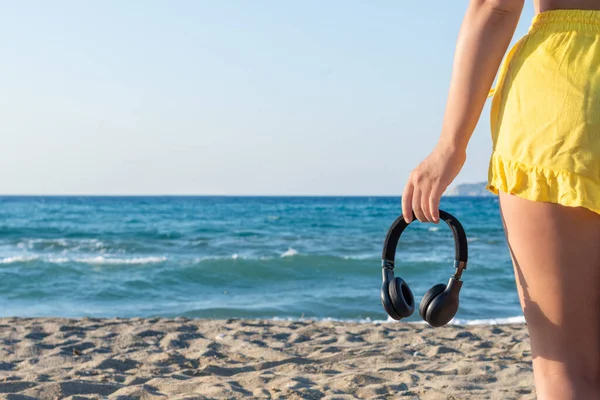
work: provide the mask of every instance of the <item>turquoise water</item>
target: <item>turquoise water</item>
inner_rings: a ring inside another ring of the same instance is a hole
[[[120,316],[181,316],[207,318],[304,318],[378,321],[387,319],[379,298],[381,279],[381,249],[387,230],[400,211],[399,198],[362,197],[0,197],[0,316]],[[466,323],[478,320],[501,320],[521,315],[512,268],[495,197],[469,198],[443,198],[441,207],[456,216],[462,223],[469,239],[469,264],[465,274],[457,322]],[[409,283],[418,302],[427,289],[437,283],[446,283],[452,271],[454,244],[448,226],[418,223],[412,223],[400,240],[397,257],[397,273]],[[416,315],[408,320],[419,320]]]

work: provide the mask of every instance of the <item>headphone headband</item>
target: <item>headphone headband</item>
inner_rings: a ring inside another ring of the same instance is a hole
[[[468,257],[468,248],[466,234],[460,222],[453,216],[447,212],[439,210],[440,219],[446,222],[451,229],[453,234],[455,245],[455,268],[466,269],[466,265]],[[401,214],[392,224],[385,239],[382,256],[382,266],[386,269],[393,269],[394,265],[396,249],[401,235],[408,225]],[[413,213],[413,221],[416,220]]]

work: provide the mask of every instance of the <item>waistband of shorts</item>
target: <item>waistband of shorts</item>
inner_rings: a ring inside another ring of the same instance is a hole
[[[529,30],[530,32],[539,30],[543,30],[555,32],[570,32],[568,31],[600,33],[600,10],[561,9],[557,10],[544,11],[534,16]]]

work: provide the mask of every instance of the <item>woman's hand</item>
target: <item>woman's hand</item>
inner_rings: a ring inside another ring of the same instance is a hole
[[[417,219],[422,222],[439,222],[439,210],[440,198],[448,186],[456,177],[464,164],[466,157],[466,151],[455,149],[449,146],[438,144],[430,154],[412,171],[410,175],[402,196],[402,212],[405,220],[408,224],[412,221],[413,211]]]

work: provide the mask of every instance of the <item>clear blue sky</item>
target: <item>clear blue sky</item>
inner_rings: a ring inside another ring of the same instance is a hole
[[[249,194],[400,195],[409,172],[427,155],[438,138],[449,82],[455,41],[467,1],[418,2],[337,0],[269,1],[224,0],[172,1],[113,0],[91,1],[0,0],[0,184],[0,194]],[[485,181],[490,148],[488,104],[468,149],[468,161],[455,183]],[[513,42],[526,31],[534,11],[528,4]]]

